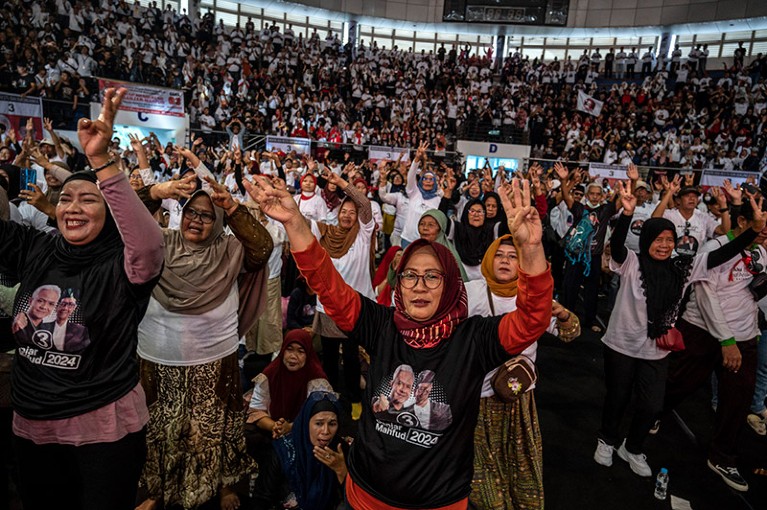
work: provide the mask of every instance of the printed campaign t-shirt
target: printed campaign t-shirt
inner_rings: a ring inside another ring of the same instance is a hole
[[[24,418],[40,420],[69,418],[97,409],[126,395],[138,384],[138,367],[136,359],[136,327],[144,312],[157,278],[143,284],[131,284],[124,269],[124,256],[122,250],[114,258],[103,258],[86,267],[68,268],[58,260],[55,251],[56,237],[8,222],[0,222],[0,240],[9,245],[0,264],[0,270],[18,275],[22,283],[14,302],[12,332],[17,345],[17,354],[12,377],[12,398],[14,410]]]
[[[695,255],[698,251],[707,241],[715,236],[715,230],[719,225],[717,221],[707,214],[695,209],[692,216],[689,220],[685,219],[677,209],[665,210],[663,217],[671,221],[676,226],[677,241],[676,252],[680,255],[685,255],[690,256]]]
[[[381,307],[363,297],[359,319],[351,336],[358,339],[376,362],[371,365],[363,405],[371,407],[370,412],[363,412],[358,436],[351,450],[348,465],[353,481],[372,496],[390,505],[414,508],[431,508],[444,506],[469,496],[473,467],[473,444],[471,440],[477,419],[482,382],[485,374],[498,366],[510,357],[499,344],[498,326],[502,317],[470,317],[459,325],[453,335],[433,348],[415,349],[402,340],[393,321],[394,309]],[[429,379],[430,388],[423,388],[417,381]],[[365,480],[375,480],[377,490],[367,484]]]

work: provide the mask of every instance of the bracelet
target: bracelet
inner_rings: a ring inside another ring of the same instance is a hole
[[[724,213],[729,212],[729,208],[725,207],[726,208],[721,208],[720,207],[719,212],[723,214]]]
[[[719,342],[722,347],[734,345],[736,344],[736,340],[733,338],[728,338],[730,339],[723,340]]]
[[[114,158],[110,158],[104,165],[94,168],[90,169],[95,173],[104,169],[116,163],[116,161]]]

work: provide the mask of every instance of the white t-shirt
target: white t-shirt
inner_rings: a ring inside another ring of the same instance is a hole
[[[214,309],[198,315],[182,314],[168,311],[155,299],[151,296],[146,313],[138,328],[138,355],[143,359],[160,364],[174,366],[188,366],[209,363],[222,358],[236,351],[238,347],[239,338],[238,331],[238,308],[239,304],[238,287],[236,281],[231,288],[229,294],[223,303]]]
[[[656,204],[652,204],[649,200],[641,206],[636,207],[634,212],[629,230],[626,239],[626,247],[630,250],[636,253],[639,253],[639,237],[644,221],[650,218],[655,208]]]
[[[638,257],[633,251],[628,251],[626,260],[621,265],[611,258],[609,262],[609,268],[621,277],[616,302],[606,332],[602,339],[603,343],[615,351],[634,358],[650,360],[659,360],[668,355],[670,351],[658,348],[655,339],[648,338],[647,327],[648,318],[645,292],[643,288]],[[707,254],[702,254],[695,257],[690,276],[685,286],[697,281],[703,281],[707,276]]]
[[[725,263],[710,270],[706,290],[695,286],[696,295],[700,292],[709,292],[718,302],[721,312],[717,318],[725,321],[727,327],[736,341],[746,341],[751,340],[759,333],[757,316],[758,307],[748,288],[754,277],[754,268],[748,266],[748,261],[741,257],[736,257]],[[705,329],[710,330],[702,314],[697,299],[689,299],[683,318],[690,323]],[[701,252],[712,252],[730,241],[727,235],[723,235],[707,243],[702,247]],[[752,257],[755,263],[761,265],[764,272],[764,264],[767,259],[767,252],[762,246],[756,246],[760,257]]]
[[[685,219],[677,209],[665,210],[663,217],[674,223],[678,240],[676,250],[679,255],[693,255],[698,252],[698,249],[715,236],[715,231],[719,224],[712,217],[707,214],[695,209],[692,216],[689,220]]]
[[[488,289],[486,280],[480,279],[471,281],[465,284],[469,310],[469,316],[480,315],[478,316],[489,317],[493,315],[488,298]],[[510,297],[500,297],[490,293],[493,303],[493,307],[496,316],[511,312],[516,310],[516,296]],[[494,395],[491,382],[497,370],[497,368],[486,374],[484,379],[481,393],[481,397],[489,397]],[[537,346],[537,341],[524,350],[521,354],[525,355],[534,361],[536,360]],[[552,317],[550,325],[547,331],[553,334],[557,334],[556,319]],[[534,384],[527,391],[534,389]]]
[[[359,222],[360,228],[354,242],[345,255],[340,258],[331,258],[332,263],[345,282],[355,290],[370,299],[375,299],[375,293],[373,289],[370,272],[370,246],[375,225],[375,220],[371,219],[368,223]],[[321,235],[316,221],[311,221],[312,234],[319,240]],[[318,296],[317,301],[317,312],[324,312],[324,308]]]
[[[294,196],[294,199],[299,206],[299,209],[303,216],[314,221],[325,221],[329,212],[325,203],[319,193],[315,193],[310,199],[302,199],[301,193]]]

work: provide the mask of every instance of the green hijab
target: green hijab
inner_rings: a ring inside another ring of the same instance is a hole
[[[438,224],[440,228],[440,231],[435,241],[436,242],[443,245],[448,248],[455,258],[459,268],[463,281],[468,282],[469,281],[460,257],[455,248],[452,242],[448,240],[445,233],[448,225],[448,219],[444,213],[437,209],[430,209],[422,214],[418,221],[426,216],[432,217]]]

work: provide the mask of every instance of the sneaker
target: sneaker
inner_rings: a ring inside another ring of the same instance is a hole
[[[767,424],[763,418],[756,414],[749,414],[747,418],[748,423],[755,432],[759,435],[763,436],[767,435]]]
[[[651,428],[648,433],[651,435],[655,435],[659,432],[660,426],[660,420],[656,420]]]
[[[631,470],[636,474],[642,477],[652,477],[652,471],[646,461],[646,454],[633,454],[627,451],[625,447],[625,439],[623,443],[617,451],[620,458],[629,463]]]
[[[599,464],[608,467],[612,466],[613,462],[613,456],[614,448],[606,443],[602,439],[598,439],[598,442],[596,450],[594,454],[594,460]]]
[[[744,492],[748,491],[749,486],[745,479],[740,474],[736,466],[725,466],[717,464],[713,464],[709,459],[707,463],[710,469],[719,475],[728,486],[738,491]]]

